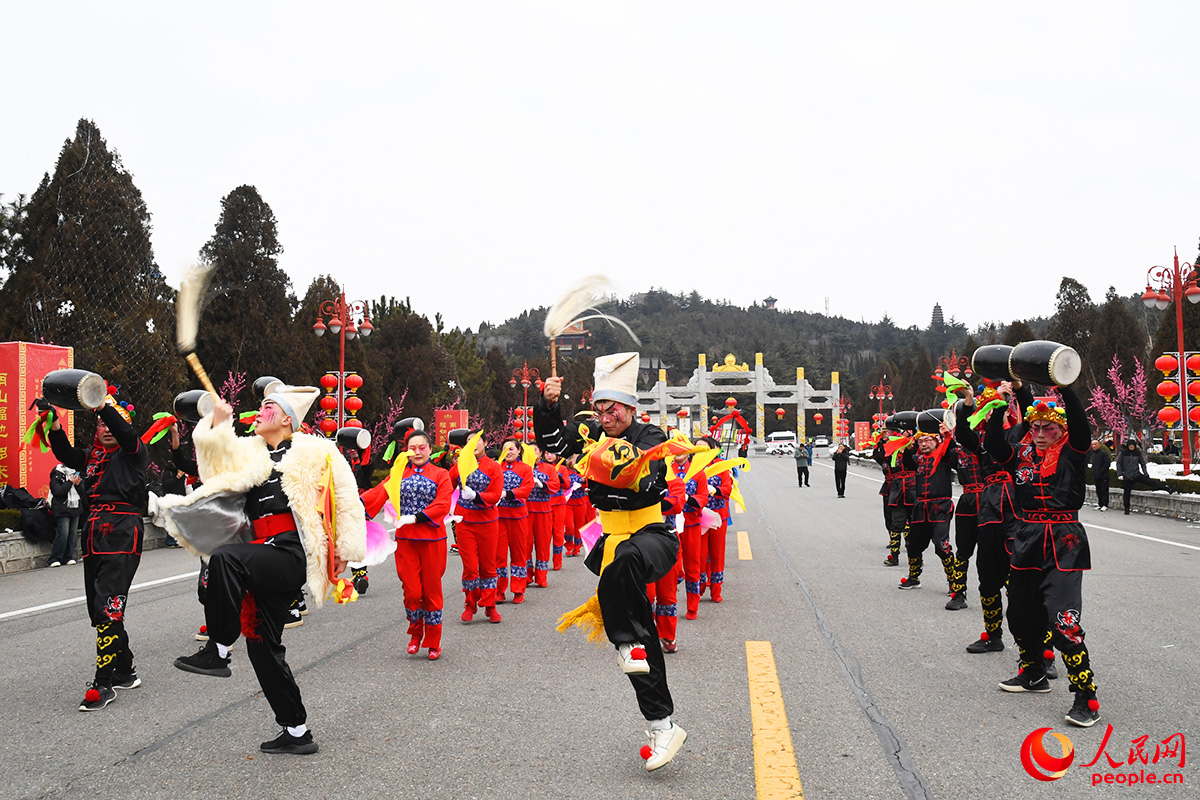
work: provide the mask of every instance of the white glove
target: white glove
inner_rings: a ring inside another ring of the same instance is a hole
[[[534,481],[536,486],[540,489],[545,490],[546,486],[546,482],[543,478],[537,477]]]
[[[397,518],[397,527],[401,527],[409,525],[415,524],[416,520],[416,515],[403,515]]]
[[[478,495],[476,491],[469,486],[463,485],[460,492],[460,496],[462,499],[470,501],[475,499]]]

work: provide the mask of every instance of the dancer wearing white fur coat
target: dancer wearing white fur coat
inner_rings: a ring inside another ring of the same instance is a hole
[[[170,533],[189,550],[209,560],[209,581],[205,609],[210,642],[195,655],[178,658],[174,666],[186,671],[220,677],[229,677],[229,648],[241,633],[247,639],[247,652],[264,693],[284,731],[275,739],[261,744],[262,751],[305,754],[317,751],[296,682],[285,660],[281,636],[290,604],[306,581],[315,605],[321,605],[330,587],[330,576],[342,573],[348,561],[363,561],[366,548],[365,517],[352,470],[331,440],[296,432],[319,391],[312,387],[282,387],[263,400],[254,436],[236,437],[232,427],[232,407],[219,400],[211,417],[203,418],[193,433],[202,488],[188,497],[163,498],[159,515]],[[336,533],[331,572],[329,542],[320,514],[325,475],[332,474],[335,501]]]

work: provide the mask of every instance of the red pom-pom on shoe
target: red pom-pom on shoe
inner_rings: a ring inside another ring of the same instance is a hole
[[[85,694],[85,702],[98,702],[100,699],[100,694],[98,690],[93,688],[87,690]]]
[[[1089,710],[1093,712],[1097,712],[1099,708],[1099,703],[1097,699],[1093,698],[1088,701],[1088,706]]]
[[[981,633],[980,638],[981,641],[989,641],[990,639],[989,632],[985,631]]]
[[[902,577],[900,581],[901,584],[907,584],[908,580],[908,578],[906,577]]]
[[[1055,656],[1053,650],[1048,649],[1043,652],[1043,658],[1046,660],[1053,660]]]
[[[640,647],[636,647],[630,650],[629,657],[634,660],[645,660],[647,656],[645,649]]]
[[[199,631],[202,634],[207,634],[207,626],[205,625],[201,625]]]
[[[648,760],[652,757],[653,753],[652,747],[649,745],[643,745],[640,750],[640,755],[644,760]]]

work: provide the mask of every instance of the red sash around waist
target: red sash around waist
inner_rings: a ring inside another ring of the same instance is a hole
[[[297,532],[298,528],[294,516],[290,511],[282,513],[270,515],[256,519],[252,521],[254,537],[250,543],[262,543],[273,536],[289,532]]]

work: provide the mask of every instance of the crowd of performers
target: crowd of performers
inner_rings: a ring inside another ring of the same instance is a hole
[[[126,405],[109,396],[97,412],[97,435],[91,447],[73,447],[49,404],[44,404],[47,441],[61,461],[84,475],[89,511],[82,538],[89,614],[96,631],[96,672],[79,709],[103,710],[120,690],[141,686],[124,624],[128,594],[142,551],[148,444],[169,433],[172,465],[191,478],[191,493],[150,498],[150,517],[201,561],[197,595],[203,612],[200,649],[173,662],[182,671],[215,677],[231,676],[231,651],[239,637],[282,732],[259,747],[263,752],[305,754],[317,751],[297,681],[286,661],[281,632],[302,622],[308,603],[349,602],[368,592],[371,568],[391,557],[402,586],[409,654],[439,660],[443,646],[443,580],[450,551],[461,561],[462,622],[502,623],[500,605],[525,603],[532,589],[546,588],[566,558],[585,555],[584,564],[599,577],[595,597],[562,617],[560,631],[579,624],[593,640],[608,638],[650,729],[641,753],[648,771],[666,765],[688,736],[675,720],[663,656],[679,650],[678,595],[683,584],[685,619],[698,619],[703,595],[722,603],[727,529],[735,474],[710,438],[692,442],[636,420],[636,352],[598,358],[592,411],[567,420],[560,413],[561,378],[549,378],[534,411],[537,448],[510,437],[490,452],[479,431],[455,430],[440,450],[415,417],[397,422],[384,459],[371,460],[369,435],[360,429],[344,429],[332,440],[310,433],[304,421],[320,390],[264,378],[254,384],[259,408],[239,415],[222,399],[192,418],[191,448],[182,447],[179,426],[186,418],[168,417],[139,438]],[[602,443],[602,468],[582,471],[580,461]]]
[[[900,551],[903,543],[908,571],[898,584],[902,591],[920,588],[926,550],[931,543],[948,581],[947,611],[966,609],[969,560],[975,557],[983,633],[965,649],[970,654],[1004,651],[1002,588],[1007,597],[1007,622],[1019,653],[1018,674],[998,684],[1006,692],[1051,692],[1050,679],[1056,679],[1055,650],[1062,655],[1074,700],[1064,719],[1071,725],[1088,728],[1100,719],[1095,680],[1081,625],[1082,574],[1091,567],[1088,538],[1077,514],[1083,503],[1091,433],[1084,406],[1069,385],[1057,388],[1061,400],[1036,399],[1028,384],[1015,381],[986,381],[978,388],[965,384],[947,388],[961,397],[946,415],[930,412],[902,412],[887,418],[888,435],[879,439],[873,452],[886,477],[880,492],[889,540],[885,566],[901,566]],[[955,470],[963,491],[956,505],[952,499],[951,483]],[[953,547],[948,539],[952,520],[956,529]]]

